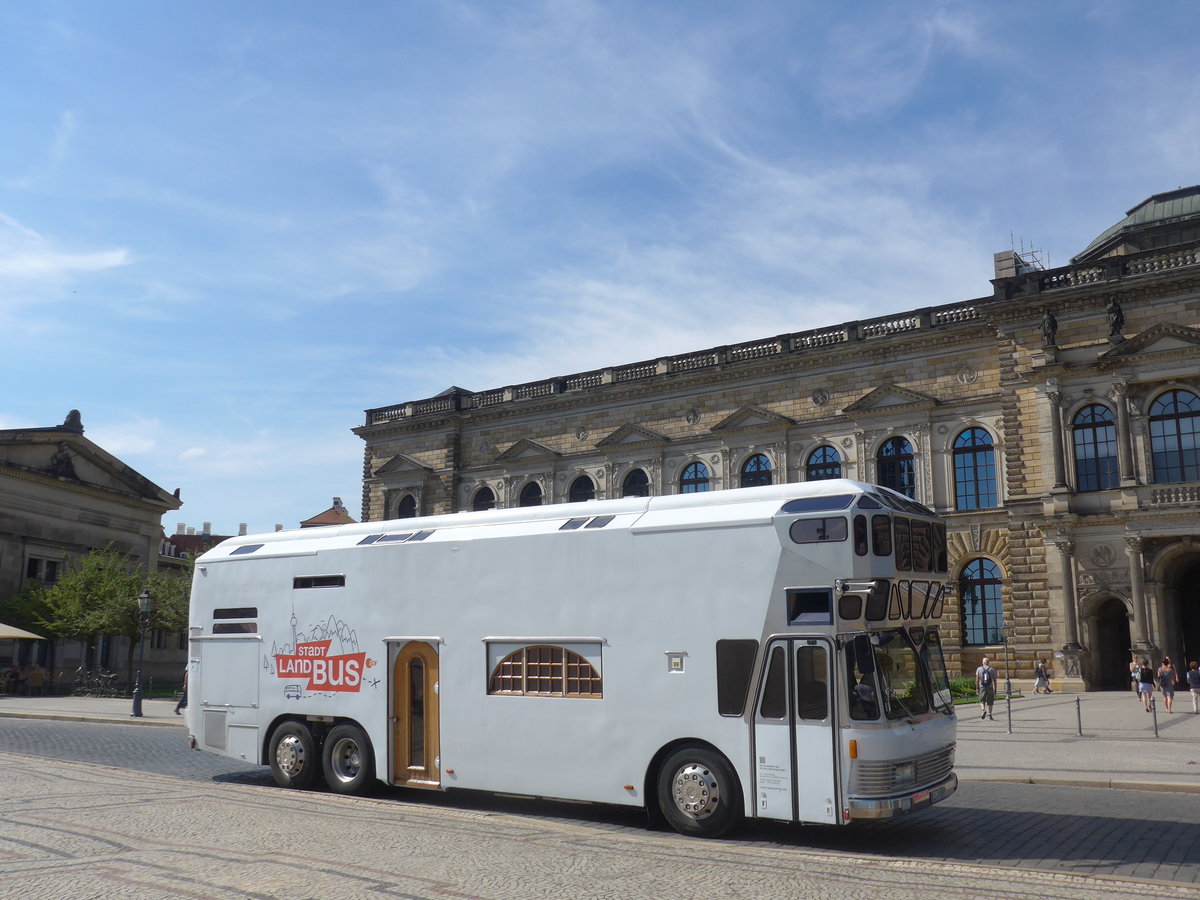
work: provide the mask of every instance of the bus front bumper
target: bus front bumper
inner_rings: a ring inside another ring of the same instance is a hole
[[[919,810],[945,799],[955,792],[958,782],[957,776],[952,772],[948,777],[934,786],[900,797],[873,799],[862,799],[850,798],[848,804],[850,819],[874,819],[887,818]]]

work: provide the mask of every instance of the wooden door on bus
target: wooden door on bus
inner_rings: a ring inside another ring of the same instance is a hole
[[[805,822],[836,823],[838,819],[836,740],[833,694],[832,644],[824,638],[790,638],[771,641],[767,648],[765,668],[755,713],[756,811],[759,817]]]
[[[437,650],[424,641],[410,641],[402,647],[396,655],[392,670],[392,755],[394,784],[417,787],[438,787],[440,782],[439,707],[439,671]]]

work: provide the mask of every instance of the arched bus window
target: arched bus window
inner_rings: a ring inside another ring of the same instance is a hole
[[[915,465],[912,444],[905,438],[897,436],[889,439],[880,447],[877,454],[878,470],[878,483],[910,498],[915,500]]]
[[[772,484],[772,470],[770,460],[763,454],[755,454],[746,460],[741,469],[740,478],[740,487],[746,487],[768,485]]]
[[[623,479],[621,497],[646,497],[650,495],[648,474],[643,470],[639,468],[630,471]]]
[[[585,475],[582,475],[573,480],[569,490],[569,502],[582,502],[594,499],[595,495],[595,488],[591,478]]]
[[[407,494],[401,500],[397,509],[397,518],[412,518],[417,516],[417,510],[415,497],[411,494]]]
[[[1176,483],[1200,480],[1200,397],[1187,390],[1171,390],[1157,398],[1150,408],[1149,417],[1154,483]]]
[[[1081,492],[1097,491],[1115,488],[1119,485],[1115,422],[1112,411],[1103,405],[1093,404],[1081,409],[1073,419],[1072,435],[1076,473],[1077,490]]]
[[[808,456],[805,469],[805,481],[812,481],[842,478],[841,459],[839,452],[833,446],[825,445],[814,449]]]
[[[991,436],[984,428],[972,427],[961,432],[954,442],[953,455],[955,475],[955,501],[957,510],[973,510],[997,506],[997,485],[995,463],[995,452]]]
[[[491,488],[485,486],[476,491],[472,499],[472,511],[479,511],[489,510],[495,508],[496,502],[495,494]]]
[[[959,591],[961,599],[964,645],[994,645],[1002,642],[1001,626],[1004,620],[1001,589],[1002,583],[999,567],[993,562],[985,558],[978,558],[971,561],[963,568],[959,581]]]
[[[530,481],[522,489],[519,496],[519,507],[529,507],[541,505],[543,494],[540,485],[535,481]]]
[[[696,461],[686,466],[680,480],[680,493],[704,492],[710,490],[711,485],[707,467],[702,462]]]

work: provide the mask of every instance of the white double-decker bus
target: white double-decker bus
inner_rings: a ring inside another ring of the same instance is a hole
[[[791,822],[843,823],[921,808],[954,792],[955,718],[938,636],[947,570],[945,525],[923,505],[876,485],[832,480],[702,493],[474,512],[230,538],[198,558],[191,600],[188,726],[193,746],[271,768],[279,785],[306,789],[322,776],[332,791],[356,794],[376,782],[439,791],[456,788],[644,807],[683,833],[715,837],[746,816]]]

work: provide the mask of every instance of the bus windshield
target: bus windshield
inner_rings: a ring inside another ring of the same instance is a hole
[[[931,701],[925,664],[903,629],[895,629],[878,634],[876,653],[877,672],[884,715],[889,719],[904,719],[929,712]]]
[[[939,633],[931,627],[926,629],[920,650],[921,657],[928,669],[934,693],[934,706],[940,710],[950,711],[954,708],[948,673],[945,665]]]

